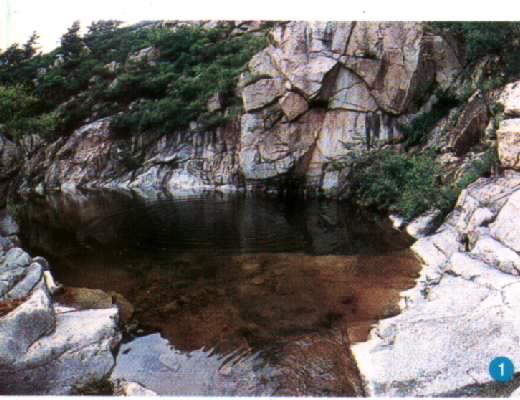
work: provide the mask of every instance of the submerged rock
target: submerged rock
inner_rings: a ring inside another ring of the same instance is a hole
[[[236,364],[227,372],[219,373],[223,363],[222,357],[202,349],[186,353],[177,350],[158,334],[152,334],[134,340],[121,346],[116,365],[111,376],[112,381],[124,380],[138,382],[146,388],[160,395],[235,395],[255,395],[261,384],[254,367],[260,361],[253,357],[247,357],[235,360]],[[266,390],[258,392],[263,394],[270,393]]]
[[[70,287],[65,287],[56,297],[59,303],[64,305],[73,307],[78,310],[101,309],[107,309],[117,306],[120,321],[125,324],[130,320],[134,313],[134,307],[122,294],[113,291],[109,292],[97,289]]]

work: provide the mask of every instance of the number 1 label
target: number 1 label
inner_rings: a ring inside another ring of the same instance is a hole
[[[514,364],[509,358],[505,357],[497,357],[490,362],[489,368],[489,372],[491,376],[495,381],[500,382],[508,382],[512,380],[514,375]]]

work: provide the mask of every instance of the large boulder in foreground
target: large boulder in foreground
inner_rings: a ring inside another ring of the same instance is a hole
[[[65,310],[56,314],[56,330],[34,342],[24,355],[8,368],[0,372],[0,377],[8,377],[0,390],[0,394],[39,394],[56,395],[71,394],[81,387],[107,378],[114,365],[114,357],[112,352],[120,339],[116,326],[117,308],[112,309],[79,311]]]
[[[504,177],[481,179],[469,187],[461,194],[455,210],[444,224],[432,235],[419,240],[411,247],[425,263],[415,288],[403,293],[401,315],[378,322],[367,342],[354,345],[352,350],[357,362],[368,396],[410,397],[431,396],[476,396],[497,397],[509,395],[519,386],[518,378],[509,385],[497,384],[489,374],[489,362],[498,355],[510,357],[517,366],[520,362],[520,324],[518,318],[520,311],[520,256],[515,233],[520,230],[520,210],[518,206],[520,190],[520,174],[508,170]]]
[[[40,257],[32,258],[23,250],[14,246],[9,240],[3,238],[0,253],[0,335],[0,395],[70,395],[83,386],[108,378],[115,361],[112,353],[121,338],[118,328],[118,312],[116,307],[93,310],[78,310],[56,304],[51,293],[55,286],[46,261]]]

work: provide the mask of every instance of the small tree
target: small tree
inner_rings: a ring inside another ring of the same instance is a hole
[[[80,37],[79,32],[81,27],[79,22],[77,19],[68,30],[61,38],[61,47],[65,57],[70,58],[74,58],[79,57],[84,46],[83,39]]]
[[[28,40],[24,45],[23,47],[24,55],[24,60],[28,60],[35,56],[40,48],[38,44],[40,37],[35,30]]]
[[[113,32],[124,22],[117,20],[101,20],[99,21],[94,21],[87,29],[87,35],[91,36],[92,35],[102,34],[112,32]]]

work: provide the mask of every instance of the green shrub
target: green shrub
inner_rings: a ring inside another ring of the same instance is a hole
[[[57,112],[51,112],[32,117],[29,117],[18,119],[7,124],[8,130],[11,135],[16,138],[20,138],[24,135],[31,135],[35,134],[50,139],[55,139],[58,131],[58,126],[62,122]]]
[[[0,86],[0,123],[8,123],[31,114],[32,111],[38,100],[35,96],[31,94],[29,89],[24,86],[18,84],[13,86]]]
[[[440,166],[437,162],[433,153],[429,153],[413,155],[406,153],[395,153],[388,151],[373,153],[353,167],[350,179],[352,184],[354,199],[361,205],[387,212],[395,212],[409,220],[433,208],[439,209],[444,215],[452,210],[461,191],[482,176],[488,176],[498,161],[496,151],[493,147],[487,151],[482,159],[474,161],[463,176],[454,183],[446,185],[441,178],[442,174]]]
[[[38,99],[25,87],[18,84],[13,86],[0,86],[0,123],[4,123],[8,134],[14,138],[19,138],[24,135],[38,134],[44,137],[52,137],[56,130],[60,120],[59,115],[55,112],[39,114],[37,111]]]
[[[404,153],[397,154],[390,151],[382,151],[373,154],[354,167],[351,179],[354,189],[354,196],[361,205],[384,211],[395,212],[407,219],[415,217],[434,206],[439,195],[440,183],[439,177],[440,171],[433,154],[424,154],[412,155]]]

